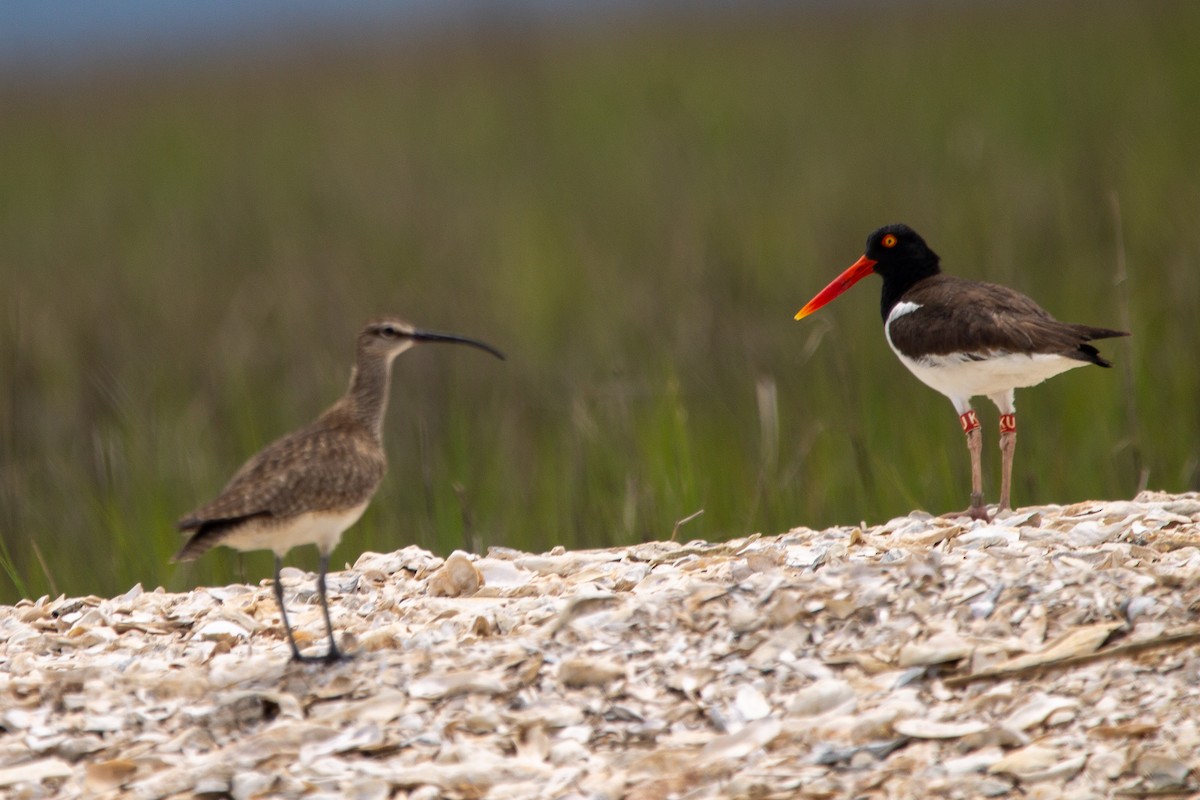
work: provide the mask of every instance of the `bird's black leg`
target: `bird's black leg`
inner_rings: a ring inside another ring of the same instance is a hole
[[[281,618],[291,647],[293,660],[300,661],[304,660],[295,641],[291,627],[287,617],[280,577],[282,561],[281,557],[276,554],[274,562],[274,585],[275,595],[281,614]]]
[[[329,648],[324,660],[331,662],[344,658],[344,654],[338,649],[334,635],[327,600],[326,577],[330,555],[323,552],[320,557],[319,571],[317,586],[326,625],[329,644]]]

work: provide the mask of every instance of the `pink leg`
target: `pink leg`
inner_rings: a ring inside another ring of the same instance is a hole
[[[1002,482],[999,509],[1001,510],[1011,508],[1010,496],[1012,460],[1016,442],[1016,423],[1015,412],[1000,415],[1000,447],[1002,455]]]
[[[964,413],[960,415],[959,419],[967,438],[967,442],[971,460],[972,480],[971,504],[967,511],[968,515],[975,519],[987,519],[987,514],[983,500],[981,463],[982,437],[979,420],[974,410],[969,409]]]

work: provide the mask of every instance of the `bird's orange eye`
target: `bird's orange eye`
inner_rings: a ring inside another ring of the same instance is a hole
[[[882,238],[881,243],[883,247],[888,248],[893,248],[897,243],[897,237],[892,234],[887,234]]]

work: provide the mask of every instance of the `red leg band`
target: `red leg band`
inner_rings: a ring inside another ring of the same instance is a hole
[[[972,409],[960,415],[959,419],[964,433],[968,434],[981,426],[975,411]]]
[[[1001,414],[999,418],[999,426],[1001,434],[1014,433],[1016,432],[1016,419],[1015,414]]]

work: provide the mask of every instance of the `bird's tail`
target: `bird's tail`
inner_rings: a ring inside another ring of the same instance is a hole
[[[179,529],[190,535],[186,543],[170,560],[174,563],[194,560],[222,541],[223,535],[245,521],[245,517],[229,520],[198,520],[187,517],[178,524]]]
[[[1115,330],[1113,329],[1100,328],[1083,325],[1077,325],[1077,331],[1083,340],[1088,341],[1131,336],[1129,332]]]
[[[1106,368],[1112,367],[1112,363],[1100,355],[1098,349],[1086,342],[1096,340],[1129,336],[1131,333],[1112,329],[1092,327],[1085,325],[1074,325],[1075,332],[1082,341],[1079,346],[1077,352],[1073,355],[1081,360]]]

